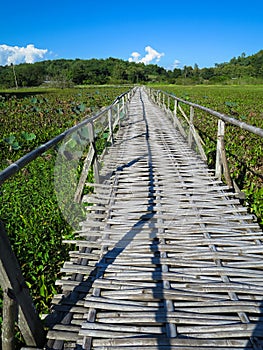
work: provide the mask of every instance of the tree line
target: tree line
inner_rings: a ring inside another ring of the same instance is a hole
[[[60,87],[68,87],[76,85],[89,84],[118,84],[157,83],[182,84],[223,83],[231,80],[242,79],[249,83],[258,82],[263,82],[263,49],[255,54],[247,57],[243,52],[238,58],[234,57],[228,62],[218,64],[217,62],[214,67],[200,69],[197,64],[180,68],[176,68],[172,70],[166,69],[155,64],[136,63],[114,58],[100,59],[88,59],[90,60],[78,59],[72,60],[68,59],[48,60],[29,64],[25,63],[14,66],[0,66],[0,88],[11,88],[16,86],[23,87],[27,87],[45,85]]]

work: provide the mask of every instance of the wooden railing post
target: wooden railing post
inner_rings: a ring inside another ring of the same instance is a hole
[[[182,125],[177,116],[178,107],[179,105],[179,101],[175,99],[174,108],[174,126],[178,128],[181,134],[186,138],[187,136],[184,130]]]
[[[114,143],[113,129],[112,114],[112,109],[111,107],[108,111],[108,120],[109,130],[109,134],[111,142],[111,145],[115,144]]]
[[[15,349],[15,324],[17,320],[18,316],[18,311],[16,302],[13,295],[11,295],[11,290],[4,290],[3,293],[3,309],[2,314],[3,318],[2,327],[2,350],[11,350]]]
[[[122,112],[125,113],[125,102],[124,95],[121,99],[122,105]]]
[[[233,183],[231,178],[227,159],[226,154],[224,141],[225,127],[225,122],[220,119],[218,121],[217,148],[216,153],[216,160],[215,175],[218,179],[222,180],[222,170],[227,184],[230,188],[233,188]]]
[[[88,128],[90,137],[90,146],[93,150],[94,154],[93,159],[93,163],[94,179],[96,183],[100,183],[99,168],[99,164],[98,160],[96,147],[95,142],[95,138],[94,125],[92,121],[88,124]]]
[[[120,100],[117,105],[117,114],[118,122],[119,130],[121,128],[121,124],[120,111]]]
[[[222,170],[224,175],[227,185],[232,188],[233,184],[231,179],[227,160],[224,141],[225,127],[225,122],[219,119],[218,122],[217,146],[216,159],[216,165],[215,174],[220,180],[222,177]]]
[[[193,139],[193,127],[194,111],[194,107],[192,106],[190,106],[190,115],[189,126],[188,143],[190,147],[192,147]]]
[[[175,99],[174,102],[174,126],[178,125],[178,119],[177,115],[178,105],[178,100]]]
[[[159,91],[158,94],[158,104],[160,108],[161,106],[161,91]]]
[[[217,141],[216,156],[215,175],[220,181],[222,178],[222,165],[223,167],[222,158],[222,150],[223,144],[222,142],[224,137],[225,127],[225,122],[219,119],[218,122]]]
[[[33,305],[33,301],[30,295],[17,260],[10,244],[7,234],[1,221],[0,222],[0,283],[1,287],[4,292],[4,315],[2,337],[2,349],[11,349],[11,345],[7,344],[9,337],[14,333],[13,325],[18,315],[18,325],[27,346],[38,347],[42,348],[45,343],[45,332],[41,321]]]
[[[155,103],[158,104],[158,91],[156,91],[152,89],[151,88],[152,92],[152,96],[154,100]]]
[[[128,111],[127,103],[128,104],[126,97],[125,99],[125,96],[123,96],[122,101],[122,105],[124,114],[127,115]]]

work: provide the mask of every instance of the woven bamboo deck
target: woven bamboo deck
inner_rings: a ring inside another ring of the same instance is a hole
[[[83,199],[95,205],[88,207],[87,219],[75,240],[76,250],[70,253],[70,260],[61,268],[66,277],[56,282],[63,292],[53,298],[53,324],[48,333],[48,348],[57,349],[211,349],[262,349],[263,343],[262,303],[263,297],[263,258],[262,231],[226,186],[214,178],[207,166],[195,152],[191,150],[160,109],[151,103],[143,89],[138,89],[129,105],[129,118],[119,133],[116,142],[104,159],[102,172],[103,182],[95,187],[95,193]]]

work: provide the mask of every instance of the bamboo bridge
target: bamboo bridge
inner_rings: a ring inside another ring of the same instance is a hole
[[[56,282],[61,292],[53,297],[51,313],[46,317],[47,333],[40,333],[31,326],[32,340],[28,347],[39,347],[44,340],[46,349],[231,349],[263,349],[263,256],[262,231],[254,219],[240,203],[237,190],[231,191],[229,183],[225,184],[221,181],[221,172],[229,180],[222,139],[224,122],[232,122],[223,115],[219,115],[218,153],[216,172],[209,169],[206,163],[201,141],[193,125],[194,109],[196,105],[189,103],[191,116],[186,116],[184,110],[180,107],[181,99],[175,99],[173,113],[169,109],[172,96],[148,91],[142,87],[134,89],[128,100],[119,107],[126,111],[126,117],[114,124],[112,109],[106,110],[111,130],[119,124],[119,130],[107,152],[102,157],[103,166],[99,170],[96,158],[96,149],[90,152],[87,163],[93,164],[96,183],[88,183],[95,191],[82,197],[82,202],[92,204],[86,207],[87,217],[76,234],[74,240],[65,242],[75,245],[62,269],[63,277]],[[187,133],[177,117],[180,112],[190,124]],[[262,137],[263,130],[242,123],[241,127],[248,129]],[[82,187],[87,184],[84,172]]]

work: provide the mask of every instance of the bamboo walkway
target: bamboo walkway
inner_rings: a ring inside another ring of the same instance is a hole
[[[215,179],[207,166],[195,152],[190,149],[181,135],[173,127],[162,110],[151,102],[143,89],[138,89],[129,104],[129,117],[124,124],[113,147],[105,157],[102,172],[103,182],[95,187],[94,194],[83,199],[95,205],[87,207],[87,218],[75,240],[76,250],[70,253],[70,261],[66,262],[61,270],[66,276],[56,282],[62,292],[53,298],[52,314],[48,318],[51,323],[48,333],[48,349],[167,349],[262,349],[263,343],[262,303],[263,297],[263,258],[262,232],[247,211],[219,180]]]

